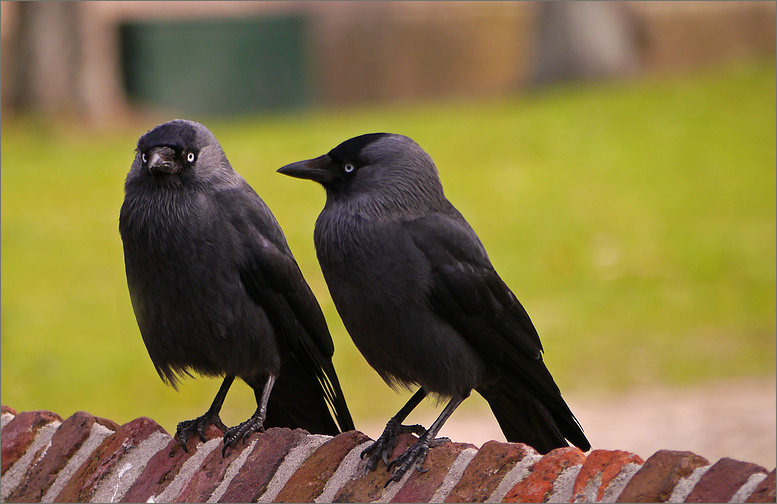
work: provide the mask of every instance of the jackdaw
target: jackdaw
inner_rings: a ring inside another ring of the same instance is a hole
[[[387,424],[381,436],[361,456],[370,456],[366,470],[373,470],[382,457],[385,463],[396,444],[399,432],[420,433],[419,441],[387,466],[396,469],[386,484],[398,480],[414,464],[420,471],[427,454],[444,422],[474,389],[486,399],[508,441],[527,443],[542,453],[568,445],[567,439],[584,451],[591,447],[542,360],[540,338],[524,308],[495,271],[476,233],[445,196],[434,161],[414,140],[397,134],[375,133],[349,139],[323,156],[281,167],[280,173],[321,183],[326,191],[326,205],[315,223],[314,246],[331,296],[349,334],[367,361],[390,386],[421,386],[404,407]],[[429,430],[400,424],[428,393],[451,399]]]
[[[195,372],[205,376],[225,376],[222,384],[208,412],[196,419],[179,423],[176,432],[185,450],[188,437],[196,432],[204,442],[207,426],[214,425],[224,433],[223,452],[253,432],[269,427],[302,428],[312,433],[332,435],[355,428],[331,360],[334,348],[323,313],[292,255],[282,231],[267,205],[231,166],[215,136],[203,125],[181,119],[161,124],[139,138],[133,164],[125,181],[125,199],[120,211],[119,228],[123,244],[128,288],[139,328],[153,364],[163,381],[177,389],[178,379]],[[235,427],[227,428],[218,416],[227,393],[236,376],[253,388],[258,406],[251,418]]]

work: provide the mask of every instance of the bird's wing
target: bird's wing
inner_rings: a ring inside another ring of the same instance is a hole
[[[494,269],[481,243],[472,229],[454,207],[450,206],[441,212],[432,214],[417,220],[403,223],[403,227],[430,264],[431,278],[427,296],[431,307],[467,341],[486,363],[505,378],[501,384],[487,385],[477,389],[488,401],[509,440],[533,443],[548,450],[565,444],[564,436],[583,449],[590,447],[578,423],[561,396],[559,389],[541,358],[542,349],[539,337],[526,311]],[[517,415],[516,407],[532,412]]]
[[[273,312],[278,312],[278,323],[273,320],[274,325],[290,343],[298,344],[293,340],[303,333],[310,337],[318,350],[324,357],[332,357],[334,349],[325,319],[318,303],[302,274],[287,244],[280,227],[269,209],[260,197],[246,185],[239,190],[219,192],[216,199],[222,207],[221,215],[228,216],[228,226],[235,231],[244,252],[241,262],[237,266],[248,293],[273,318]]]
[[[312,291],[303,276],[274,217],[264,202],[247,185],[241,190],[222,192],[216,199],[224,207],[222,215],[228,215],[229,224],[242,242],[245,253],[238,267],[241,279],[248,294],[266,313],[281,340],[282,346],[290,350],[293,358],[301,363],[308,363],[318,378],[328,402],[332,405],[342,430],[351,430],[353,426],[331,359],[334,352],[334,345],[321,309]]]
[[[431,282],[427,296],[431,306],[441,317],[448,321],[485,360],[523,375],[528,381],[550,393],[558,393],[558,389],[542,363],[542,346],[537,332],[526,311],[494,269],[483,246],[472,229],[455,209],[451,206],[447,211],[430,214],[420,219],[403,223],[404,228],[416,246],[426,257],[431,267]]]

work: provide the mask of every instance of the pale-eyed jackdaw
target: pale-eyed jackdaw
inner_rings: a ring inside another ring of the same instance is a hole
[[[302,428],[312,433],[332,435],[355,428],[331,360],[335,349],[323,313],[292,255],[282,231],[267,205],[231,166],[215,136],[202,124],[178,119],[157,126],[139,138],[133,164],[125,181],[125,198],[120,213],[119,228],[123,244],[130,297],[143,340],[156,370],[164,381],[177,389],[178,378],[194,373],[225,378],[209,410],[199,418],[177,424],[177,435],[185,450],[188,437],[195,432],[204,440],[206,428],[213,424],[225,433],[222,453],[253,432],[269,427]],[[252,417],[235,427],[227,428],[218,416],[227,393],[236,376],[254,389],[258,407]]]
[[[398,480],[414,463],[419,470],[445,421],[474,388],[487,400],[508,442],[525,442],[542,453],[568,445],[567,439],[584,451],[591,447],[542,360],[540,338],[524,308],[495,271],[480,240],[464,218],[445,197],[436,167],[430,156],[409,137],[378,132],[349,139],[321,157],[280,167],[279,173],[320,182],[326,190],[326,205],[315,223],[314,246],[331,296],[348,332],[367,361],[389,385],[421,386],[407,404],[390,420],[378,440],[362,454],[370,456],[366,469],[373,470],[381,457],[386,462],[400,432],[412,431],[421,435],[418,441],[388,466],[397,468],[386,484]],[[428,431],[400,424],[428,393],[451,399]]]

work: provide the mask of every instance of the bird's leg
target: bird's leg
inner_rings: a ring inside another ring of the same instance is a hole
[[[404,454],[396,458],[389,464],[387,469],[390,470],[394,467],[398,466],[384,486],[388,486],[392,482],[400,480],[407,470],[414,465],[418,471],[423,472],[429,469],[423,469],[423,464],[426,458],[430,448],[435,446],[448,439],[435,437],[445,422],[466,397],[454,397],[449,402],[439,416],[426,432],[422,434],[417,442],[406,450]]]
[[[209,410],[203,415],[195,419],[180,422],[177,427],[176,433],[184,450],[188,452],[187,446],[187,442],[190,435],[195,432],[199,435],[201,441],[205,442],[206,438],[205,431],[209,425],[214,425],[224,433],[227,433],[227,428],[220,418],[219,414],[228,391],[234,380],[234,376],[227,375],[224,380]]]
[[[396,415],[389,420],[383,432],[373,444],[364,450],[361,454],[362,459],[369,454],[369,458],[366,466],[365,473],[375,469],[379,460],[382,458],[385,464],[388,465],[388,458],[391,454],[396,446],[399,434],[411,432],[420,436],[425,432],[424,427],[420,425],[402,425],[402,423],[412,411],[427,395],[426,391],[421,387],[402,408]]]
[[[258,389],[254,389],[258,407],[254,414],[247,420],[237,426],[227,429],[224,436],[224,443],[222,452],[224,458],[227,448],[236,445],[238,441],[244,442],[250,434],[257,431],[261,432],[264,431],[263,423],[266,417],[267,410],[267,406],[272,389],[277,377],[273,375],[269,375],[260,396]]]

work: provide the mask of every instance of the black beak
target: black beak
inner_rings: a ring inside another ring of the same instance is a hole
[[[324,184],[332,183],[335,179],[336,173],[331,164],[331,159],[327,154],[313,159],[301,161],[284,166],[276,171],[279,173],[301,179],[307,179]]]
[[[175,162],[175,152],[171,149],[165,147],[160,149],[152,149],[149,154],[148,169],[151,174],[161,173],[172,174],[179,172],[181,167]]]

